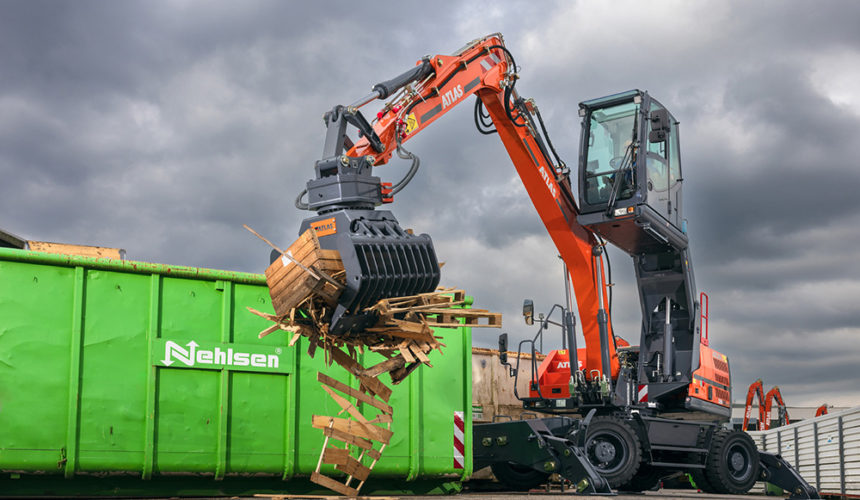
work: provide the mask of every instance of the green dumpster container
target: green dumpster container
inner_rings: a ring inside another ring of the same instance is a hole
[[[225,494],[315,491],[306,479],[315,468],[323,441],[322,432],[311,427],[312,414],[333,415],[341,409],[322,390],[315,376],[319,370],[357,386],[339,366],[325,367],[322,357],[308,358],[304,341],[289,348],[287,334],[278,332],[258,340],[257,332],[272,324],[248,312],[246,307],[272,311],[263,275],[51,254],[0,248],[0,494]],[[393,437],[362,493],[381,492],[423,493],[446,490],[471,471],[471,331],[467,328],[436,331],[448,348],[430,357],[434,368],[422,367],[394,390],[391,402],[394,409]],[[455,416],[465,420],[464,459],[455,464]],[[366,354],[365,365],[375,362],[376,355]]]

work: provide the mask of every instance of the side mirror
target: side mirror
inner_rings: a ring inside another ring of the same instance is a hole
[[[508,333],[504,333],[499,336],[498,342],[500,363],[504,365],[507,364],[508,337]]]
[[[650,112],[651,130],[649,133],[649,143],[655,143],[664,142],[667,138],[667,134],[671,129],[669,115],[667,109],[658,109]]]
[[[523,314],[526,325],[533,325],[534,321],[534,305],[533,300],[529,299],[525,299],[523,305]]]

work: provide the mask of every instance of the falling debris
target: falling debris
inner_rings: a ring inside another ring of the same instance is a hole
[[[285,252],[251,229],[244,226],[281,254],[266,270],[265,274],[275,313],[271,314],[248,307],[249,311],[274,323],[259,333],[260,338],[281,330],[292,335],[288,344],[293,347],[302,336],[308,340],[308,355],[314,357],[319,348],[324,352],[326,364],[337,363],[360,382],[358,390],[321,372],[316,376],[323,389],[339,406],[344,417],[314,415],[312,426],[323,431],[325,439],[316,470],[310,480],[345,496],[356,496],[391,438],[392,408],[388,403],[392,390],[378,378],[388,373],[393,386],[398,384],[423,364],[431,367],[430,352],[446,347],[433,332],[433,328],[486,327],[501,328],[501,314],[467,307],[465,291],[453,288],[440,288],[433,292],[383,299],[362,311],[376,318],[370,327],[336,336],[329,333],[329,326],[345,282],[344,267],[338,251],[322,249],[315,231],[309,228]],[[330,464],[348,476],[344,483],[320,473],[321,464]],[[364,368],[357,357],[366,351],[379,353],[385,360]],[[369,419],[355,407],[360,403],[376,409],[379,414]]]

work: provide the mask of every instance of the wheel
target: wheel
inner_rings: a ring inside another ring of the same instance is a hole
[[[695,487],[705,493],[717,493],[717,491],[710,483],[705,474],[704,469],[691,469],[690,472]]]
[[[667,472],[654,469],[646,465],[642,465],[632,479],[626,483],[621,485],[617,488],[619,491],[630,492],[639,492],[652,490],[656,490],[662,477]]]
[[[627,421],[611,416],[598,416],[593,419],[587,428],[586,441],[586,456],[598,473],[602,475],[613,489],[630,482],[634,477],[639,469],[642,456],[640,441],[632,427]]]
[[[722,429],[715,432],[709,452],[705,474],[710,484],[718,493],[729,494],[745,494],[752,488],[759,476],[759,464],[757,448],[751,437],[743,431],[731,431]]]
[[[717,491],[710,483],[705,474],[705,469],[699,468],[690,469],[689,472],[693,482],[693,486],[705,493],[717,493]],[[697,448],[705,448],[707,444],[706,440],[707,434],[702,432],[699,437],[697,443]],[[707,468],[707,457],[711,457],[709,453],[705,460],[705,465]]]
[[[491,465],[492,471],[497,480],[507,488],[514,491],[527,491],[547,482],[550,475],[525,466],[509,462],[498,462]]]

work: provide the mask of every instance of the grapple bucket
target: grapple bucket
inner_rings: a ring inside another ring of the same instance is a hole
[[[346,275],[346,287],[340,296],[329,329],[330,334],[339,335],[351,332],[358,332],[372,325],[376,319],[374,314],[365,310],[382,299],[430,292],[436,289],[440,279],[440,269],[430,235],[415,235],[401,228],[391,212],[387,211],[343,209],[303,220],[300,233],[311,227],[315,229],[322,248],[339,251]]]

